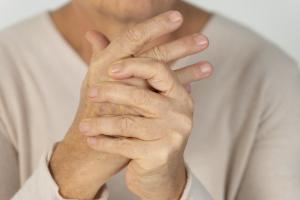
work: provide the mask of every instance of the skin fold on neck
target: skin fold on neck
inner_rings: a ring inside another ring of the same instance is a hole
[[[49,14],[57,29],[63,37],[86,63],[89,63],[92,54],[92,50],[89,43],[85,40],[85,33],[90,30],[95,30],[100,32],[106,36],[110,42],[112,40],[129,27],[137,23],[137,20],[133,21],[125,20],[122,21],[115,18],[99,12],[86,6],[78,5],[75,0]],[[182,13],[185,20],[181,28],[172,34],[162,37],[148,46],[153,46],[167,42],[183,36],[199,32],[202,30],[209,20],[212,14],[185,2],[180,1],[173,6],[172,10],[177,10]]]

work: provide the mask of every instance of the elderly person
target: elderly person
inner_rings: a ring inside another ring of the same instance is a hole
[[[296,64],[278,48],[245,28],[221,16],[204,11],[181,0],[73,0],[61,8],[50,13],[44,13],[9,28],[0,33],[0,171],[0,199],[31,200],[81,199],[128,200],[137,198],[148,200],[284,200],[298,199],[300,195],[300,105],[300,80]],[[208,46],[208,37],[211,47],[204,51]]]

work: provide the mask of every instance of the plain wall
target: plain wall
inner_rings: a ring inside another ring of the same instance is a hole
[[[220,13],[251,28],[262,35],[280,46],[300,63],[300,0],[190,0],[190,2],[208,9],[214,12]],[[66,0],[0,0],[0,29],[5,27],[24,18],[35,14],[44,10],[54,8],[60,4],[66,2]]]

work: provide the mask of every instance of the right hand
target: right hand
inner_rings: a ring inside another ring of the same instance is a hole
[[[170,63],[176,60],[201,51],[207,47],[208,43],[207,39],[199,34],[185,37],[167,44],[152,48],[149,50],[143,50],[144,46],[160,37],[175,31],[181,26],[183,20],[181,15],[175,11],[170,11],[165,13],[132,27],[122,35],[113,41],[106,47],[108,43],[93,33],[89,37],[90,42],[92,42],[94,52],[93,57],[81,89],[81,97],[79,107],[73,123],[70,128],[63,141],[58,144],[53,153],[50,163],[50,168],[55,180],[59,186],[61,195],[66,198],[87,199],[93,199],[99,190],[109,178],[121,170],[130,161],[126,158],[116,155],[98,152],[90,148],[86,143],[86,138],[79,132],[79,125],[82,120],[88,118],[93,118],[103,115],[118,115],[122,114],[133,115],[137,114],[134,110],[111,104],[106,104],[98,105],[90,103],[86,99],[89,86],[93,86],[105,81],[113,81],[108,74],[108,67],[117,62],[130,56],[149,57],[166,63]],[[192,81],[199,80],[209,75],[201,72],[201,68],[207,66],[206,63],[200,62],[200,63],[186,67],[175,72],[183,85],[188,84]],[[137,79],[133,80],[124,80],[129,84],[138,85],[142,87],[147,87],[147,84],[140,80]],[[178,21],[171,21],[171,16],[179,16]]]

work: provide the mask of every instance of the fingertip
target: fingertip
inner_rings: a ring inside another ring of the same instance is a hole
[[[206,63],[201,66],[201,71],[203,74],[207,74],[211,72],[212,70],[212,66],[208,63]]]
[[[208,38],[205,36],[201,34],[195,34],[194,36],[194,40],[196,44],[196,46],[200,48],[200,50],[202,50],[208,48],[209,44]]]
[[[207,62],[202,62],[197,65],[196,66],[195,75],[197,79],[201,79],[209,76],[212,74],[213,69],[211,64]]]
[[[183,21],[183,16],[180,11],[175,10],[171,10],[170,12],[169,10],[168,17],[169,15],[169,20],[174,23],[179,23]]]

